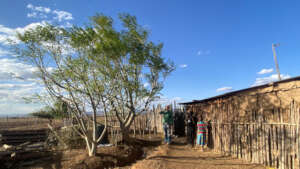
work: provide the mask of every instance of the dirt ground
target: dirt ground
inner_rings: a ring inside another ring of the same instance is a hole
[[[203,151],[197,150],[189,146],[184,144],[184,141],[177,139],[175,143],[171,145],[162,145],[158,147],[153,151],[147,155],[145,159],[141,160],[129,167],[124,167],[127,169],[265,169],[266,167],[256,164],[250,164],[237,159],[233,159],[232,157],[226,156],[221,155],[213,152],[207,149]]]
[[[95,157],[88,157],[87,153],[85,149],[75,149],[60,151],[54,151],[46,156],[41,158],[35,156],[36,159],[31,158],[31,160],[24,161],[24,160],[18,161],[8,158],[10,161],[3,159],[2,158],[2,162],[6,163],[9,162],[13,164],[10,168],[35,169],[100,169],[113,168],[118,166],[121,167],[127,166],[133,163],[137,160],[140,160],[145,157],[144,152],[152,152],[155,147],[161,145],[161,136],[153,136],[151,137],[141,137],[134,139],[132,139],[132,143],[126,145],[122,145],[98,148],[97,152]],[[38,163],[32,164],[35,160]],[[2,168],[0,164],[0,169]],[[1,164],[1,158],[0,159]]]
[[[169,145],[161,145],[161,137],[153,137],[150,139],[135,139],[134,144],[127,146],[123,145],[98,148],[96,157],[88,157],[84,149],[73,149],[73,150],[58,152],[60,151],[52,152],[55,154],[38,159],[39,163],[35,165],[28,165],[27,167],[23,166],[24,169],[102,169],[106,168],[125,169],[265,169],[266,167],[256,164],[250,164],[228,156],[224,156],[213,152],[207,149],[203,151],[195,149],[185,144],[185,138],[176,138],[173,144]]]

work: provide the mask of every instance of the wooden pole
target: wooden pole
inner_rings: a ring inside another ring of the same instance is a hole
[[[136,117],[133,122],[134,128],[134,137],[136,137]]]
[[[279,46],[279,44],[272,44],[272,47],[274,59],[276,67],[276,69],[278,76],[278,80],[281,80],[280,74],[279,67],[277,60],[277,57],[275,47]]]
[[[154,132],[156,136],[157,134],[157,118],[156,120],[157,116],[156,113],[156,109],[154,105],[153,104],[153,109],[154,123]]]

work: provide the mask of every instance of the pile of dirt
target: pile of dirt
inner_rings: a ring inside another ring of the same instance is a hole
[[[117,146],[98,148],[96,157],[88,157],[85,152],[81,155],[77,156],[70,161],[67,160],[69,164],[72,163],[71,165],[63,164],[63,168],[86,169],[100,169],[116,167],[122,167],[127,166],[145,157],[145,153],[151,149],[161,144],[161,137],[154,139],[150,140],[142,139],[132,139],[129,143]],[[64,157],[73,157],[69,154],[65,154]]]
[[[120,166],[124,166],[129,164],[135,161],[140,158],[143,154],[143,149],[139,146],[134,147],[132,146],[122,145],[122,146],[107,148],[100,149],[97,151],[97,155],[94,157],[89,157],[85,154],[84,156],[77,156],[76,160],[77,162],[78,163],[74,163],[70,166],[67,168],[78,169],[99,169],[113,167]]]

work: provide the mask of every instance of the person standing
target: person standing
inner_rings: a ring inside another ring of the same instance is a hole
[[[200,115],[199,120],[197,123],[197,146],[198,144],[203,151],[203,148],[205,144],[206,128],[206,124],[204,123],[202,115],[201,117]]]
[[[195,134],[197,133],[195,132],[197,120],[195,116],[194,118],[194,113],[191,111],[190,111],[187,116],[187,122],[186,120],[187,130],[187,143],[193,146],[194,146]]]
[[[171,134],[170,130],[173,123],[173,114],[171,110],[171,106],[170,105],[166,106],[165,110],[159,113],[163,115],[162,120],[164,132],[164,139],[165,143],[170,144],[171,142]]]

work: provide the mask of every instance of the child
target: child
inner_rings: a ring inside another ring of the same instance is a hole
[[[203,148],[205,144],[206,128],[206,126],[204,122],[203,121],[203,117],[201,116],[200,115],[199,120],[197,123],[197,145],[199,145],[203,151]]]

